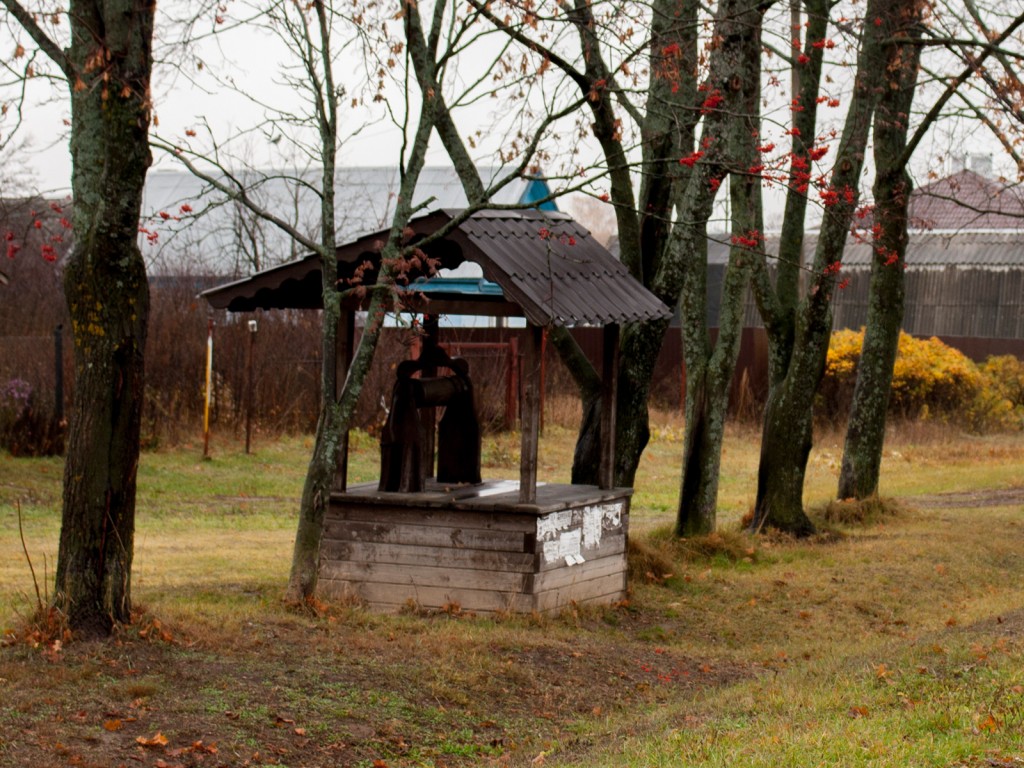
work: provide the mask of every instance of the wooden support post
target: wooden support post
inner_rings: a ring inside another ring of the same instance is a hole
[[[505,417],[505,428],[510,431],[515,427],[517,407],[519,403],[519,348],[517,338],[513,336],[508,339]]]
[[[536,502],[536,495],[540,409],[540,385],[542,342],[542,328],[530,324],[527,328],[525,347],[523,378],[523,397],[521,405],[521,457],[519,503],[531,504]]]
[[[541,435],[544,431],[544,418],[546,402],[546,365],[548,338],[548,330],[544,329],[541,340],[540,359],[540,406],[540,414],[539,429]]]
[[[248,342],[246,359],[245,434],[245,452],[248,456],[251,452],[251,442],[253,407],[254,391],[254,347],[255,339],[258,329],[258,320],[250,319],[247,324],[248,330]]]
[[[421,468],[423,475],[423,479],[434,477],[435,473],[436,425],[437,425],[436,408],[420,408],[420,416],[423,427],[424,440],[422,447]],[[423,315],[423,325],[425,336],[422,347],[421,355],[435,359],[439,340],[439,318],[435,315]],[[420,377],[433,377],[437,375],[437,369],[435,365],[422,368]]]
[[[619,325],[612,324],[604,327],[603,332],[602,357],[602,375],[601,432],[601,457],[599,471],[599,488],[610,489],[615,486],[615,436],[616,428],[615,417],[617,394],[619,346]]]
[[[340,398],[345,385],[354,350],[354,333],[355,325],[353,312],[343,307],[339,317],[336,339],[337,350],[336,363],[336,389],[334,396],[336,400]],[[341,437],[341,444],[338,455],[332,490],[336,492],[344,492],[347,488],[347,467],[349,440],[349,431],[346,427]]]
[[[205,386],[203,420],[203,459],[210,459],[209,447],[210,429],[210,410],[212,394],[213,339],[213,320],[209,318],[208,325],[205,376]]]

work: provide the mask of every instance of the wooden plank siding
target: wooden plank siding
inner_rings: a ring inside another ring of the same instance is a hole
[[[943,268],[908,269],[906,273],[906,305],[903,327],[904,331],[915,336],[966,339],[999,339],[1024,341],[1024,269],[975,269],[959,266],[948,266]],[[869,277],[867,270],[849,270],[850,285],[836,296],[834,327],[857,329],[866,323]]]
[[[473,509],[438,508],[436,494],[376,494],[364,487],[358,492],[334,494],[324,522],[320,583],[326,597],[354,597],[376,610],[393,611],[412,605],[427,609],[446,609],[457,605],[463,610],[475,612],[553,612],[575,603],[599,602],[612,603],[625,598],[629,489],[602,490],[587,486],[539,486],[547,506],[510,504],[504,492],[487,496],[486,483],[475,497],[465,497],[465,488],[452,492]]]

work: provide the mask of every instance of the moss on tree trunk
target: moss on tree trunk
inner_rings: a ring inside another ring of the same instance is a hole
[[[150,162],[148,135],[153,6],[122,1],[113,3],[73,2],[69,11],[73,38],[66,67],[72,91],[73,222],[75,241],[65,272],[64,288],[72,325],[76,379],[64,478],[62,522],[56,574],[55,605],[67,613],[71,628],[81,635],[101,635],[130,618],[136,479],[144,382],[143,354],[147,329],[149,298],[145,266],[137,244],[142,189]],[[98,68],[89,64],[98,58],[106,64]]]
[[[744,308],[743,301],[748,275],[748,262],[762,246],[761,178],[748,170],[759,163],[760,93],[761,21],[768,4],[737,2],[722,4],[716,30],[728,41],[714,52],[711,60],[712,84],[725,95],[724,107],[730,118],[724,120],[709,114],[703,136],[714,139],[721,149],[712,149],[705,140],[707,162],[717,164],[719,174],[729,173],[729,191],[733,222],[729,262],[725,272],[716,339],[712,344],[708,327],[707,277],[708,273],[706,225],[693,225],[693,241],[680,254],[684,271],[681,307],[681,319],[686,369],[685,413],[686,417],[680,496],[677,509],[676,534],[682,536],[711,533],[716,525],[721,456],[730,387],[739,351]],[[690,181],[711,188],[711,183],[700,174]]]
[[[920,45],[895,46],[890,56],[892,63],[886,70],[890,80],[879,102],[874,121],[874,156],[876,168],[874,221],[879,233],[875,239],[869,293],[866,332],[858,367],[838,486],[838,497],[864,499],[877,493],[891,385],[904,311],[904,259],[908,242],[907,221],[912,182],[906,171],[905,162],[910,111],[917,79]],[[892,35],[913,39],[920,38],[920,6],[910,2],[907,15],[896,20],[901,25],[891,30]]]
[[[786,297],[770,297],[763,278],[755,282],[771,345],[772,379],[763,425],[761,455],[753,528],[771,527],[800,536],[813,531],[813,525],[802,509],[803,483],[811,445],[814,397],[823,372],[832,328],[832,302],[850,223],[859,198],[859,183],[872,116],[885,80],[887,53],[893,46],[887,38],[882,24],[864,23],[854,88],[828,188],[820,234],[809,272],[807,292],[792,316],[786,309]],[[887,0],[869,0],[864,17],[871,20],[898,17],[903,7]],[[791,187],[790,195],[801,194]]]

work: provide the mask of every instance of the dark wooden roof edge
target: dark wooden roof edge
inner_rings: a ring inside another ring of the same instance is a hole
[[[666,318],[672,314],[667,306],[629,275],[624,266],[568,215],[560,212],[523,209],[494,209],[476,212],[442,238],[439,247],[457,261],[467,260],[479,264],[485,278],[500,285],[507,300],[517,303],[529,321],[539,326],[607,325]],[[320,305],[319,257],[313,254],[200,293],[214,308],[247,312],[259,308],[313,308]],[[336,249],[339,264],[351,269],[361,260],[378,256],[389,229],[368,233]],[[445,209],[418,216],[407,224],[416,237],[428,237],[462,214],[461,210]],[[488,316],[499,307],[493,300],[469,295],[462,300],[448,299],[449,313]],[[499,314],[508,315],[507,301]],[[551,222],[551,230],[546,233],[544,223]]]

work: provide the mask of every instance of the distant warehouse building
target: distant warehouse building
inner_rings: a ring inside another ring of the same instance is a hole
[[[989,356],[1011,354],[1024,359],[1024,195],[1018,188],[999,183],[977,172],[966,169],[914,190],[911,196],[909,242],[906,257],[906,298],[903,331],[918,337],[937,337],[979,362]],[[860,329],[866,322],[873,247],[869,221],[862,240],[849,239],[843,259],[842,276],[850,279],[848,285],[836,294],[833,328]],[[734,398],[743,390],[756,401],[762,399],[767,390],[767,341],[756,306],[748,294],[743,338],[734,386]],[[728,259],[729,235],[709,235],[708,321],[711,328],[717,327],[723,274]],[[810,263],[817,245],[817,232],[809,232],[804,241],[803,263]],[[767,236],[768,253],[778,253],[778,236]],[[678,334],[669,334],[665,346],[678,350]]]
[[[1024,197],[1017,188],[1010,188],[968,169],[914,190],[910,199],[910,236],[906,259],[906,303],[903,327],[906,332],[919,337],[937,337],[978,361],[992,354],[1013,354],[1024,358]],[[873,248],[869,241],[848,244],[843,263],[843,273],[850,278],[850,285],[837,295],[834,328],[860,328],[866,321],[869,279]]]

